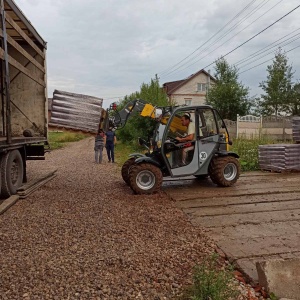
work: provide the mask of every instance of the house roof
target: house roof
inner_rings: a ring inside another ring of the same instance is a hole
[[[177,80],[179,81],[168,82],[163,84],[163,88],[164,88],[167,94],[169,94],[169,91],[173,90],[176,87],[180,84],[186,80]]]
[[[189,81],[200,74],[200,73],[204,73],[205,75],[209,76],[211,80],[215,81],[216,80],[211,74],[207,72],[203,69],[201,69],[201,70],[191,75],[187,78],[183,80],[174,81],[172,82],[168,82],[163,84],[163,87],[168,95],[172,94],[175,91],[179,88],[184,85]]]

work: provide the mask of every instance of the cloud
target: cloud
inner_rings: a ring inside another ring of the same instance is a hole
[[[47,56],[48,82],[48,89],[50,96],[55,88],[72,92],[93,95],[99,97],[110,97],[126,95],[138,90],[142,82],[148,82],[158,73],[161,78],[161,83],[185,78],[211,63],[219,57],[230,51],[248,39],[298,5],[298,0],[282,1],[278,0],[258,1],[226,27],[224,26],[245,7],[250,1],[215,0],[204,3],[197,0],[130,0],[109,0],[105,1],[91,0],[45,0],[41,1],[31,0],[14,0],[48,44]],[[227,57],[228,62],[232,64],[247,56],[299,27],[298,10]],[[250,87],[254,94],[259,92],[258,83],[266,77],[266,64],[241,74],[241,81]],[[287,54],[296,71],[295,77],[299,79],[300,62],[296,51]],[[161,72],[180,62],[194,51],[194,60],[189,57],[183,62],[183,67],[169,74]],[[203,47],[195,51],[199,47],[222,28],[225,29]],[[243,21],[243,17],[252,10],[253,15]],[[229,30],[238,20],[242,21],[236,28]],[[236,36],[232,36],[246,26],[250,26]],[[265,12],[261,19],[253,21]],[[220,38],[227,31],[227,37]],[[295,41],[287,50],[296,45]],[[255,13],[254,8],[261,6]],[[267,11],[277,4],[269,13]],[[209,67],[213,72],[213,64]]]

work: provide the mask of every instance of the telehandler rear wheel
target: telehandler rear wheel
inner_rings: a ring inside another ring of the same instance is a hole
[[[121,174],[124,181],[128,186],[130,184],[129,179],[129,171],[131,167],[135,164],[135,158],[131,158],[127,160],[123,165],[121,170]]]
[[[133,191],[137,194],[152,194],[158,192],[161,186],[163,179],[162,173],[160,169],[152,164],[146,163],[140,163],[142,164],[135,165],[130,168],[129,175],[130,186]]]
[[[216,184],[220,186],[225,187],[232,186],[238,180],[240,173],[240,166],[239,161],[235,158],[231,156],[226,156],[224,157],[219,157],[213,158],[210,164],[209,169],[209,174],[212,181]]]

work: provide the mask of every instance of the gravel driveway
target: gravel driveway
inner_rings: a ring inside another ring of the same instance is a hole
[[[1,228],[0,239],[1,248],[0,266],[0,299],[163,299],[171,299],[191,278],[191,268],[201,261],[202,257],[213,250],[213,243],[203,231],[191,225],[182,211],[176,208],[173,203],[164,193],[148,196],[133,195],[130,189],[122,181],[119,168],[114,164],[109,164],[105,155],[103,164],[98,165],[94,163],[93,138],[88,138],[79,142],[69,144],[66,148],[54,151],[46,156],[46,161],[33,161],[28,163],[28,180],[50,170],[57,169],[57,176],[37,191],[11,208],[0,217]]]

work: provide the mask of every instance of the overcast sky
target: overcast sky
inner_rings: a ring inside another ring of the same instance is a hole
[[[214,60],[234,49],[295,8],[300,4],[299,0],[213,0],[207,1],[189,0],[37,0],[14,0],[47,43],[48,95],[52,96],[54,89],[90,95],[106,99],[104,106],[124,96],[137,91],[143,82],[148,83],[157,73],[161,83],[183,79],[205,67],[214,75]],[[272,62],[276,44],[283,42],[282,48],[287,52],[289,62],[295,71],[294,80],[300,79],[300,7],[280,21],[226,57],[227,61],[232,65],[273,43],[273,49],[264,48],[263,54],[253,57],[242,65],[237,65],[240,69],[240,81],[250,88],[250,95],[254,96],[260,93],[259,82],[266,79],[266,66]],[[263,62],[261,66],[249,69]]]

